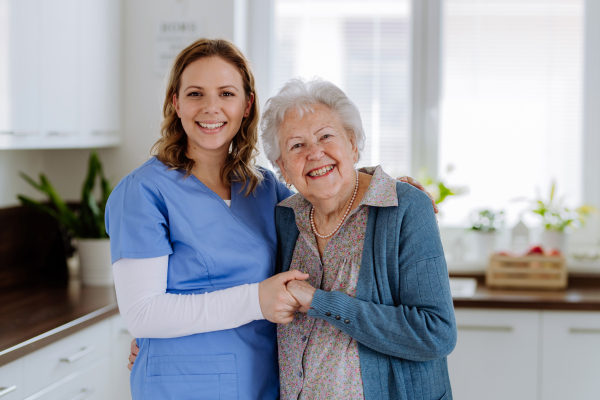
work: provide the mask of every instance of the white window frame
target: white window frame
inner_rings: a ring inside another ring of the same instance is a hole
[[[412,0],[412,73],[411,146],[412,150],[411,173],[416,174],[421,167],[426,167],[430,175],[437,176],[439,157],[439,111],[442,83],[442,42],[443,0]],[[600,208],[600,73],[600,7],[600,2],[596,0],[585,0],[585,25],[583,105],[583,201]],[[274,0],[248,0],[249,17],[248,26],[248,55],[253,65],[262,109],[272,86],[274,35]]]

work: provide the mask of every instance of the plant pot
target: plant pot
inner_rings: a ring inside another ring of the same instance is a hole
[[[77,247],[80,259],[80,275],[83,284],[91,286],[113,286],[113,279],[110,248],[110,239],[77,239]]]
[[[542,236],[542,244],[545,250],[547,251],[551,249],[555,249],[561,251],[564,255],[566,251],[566,235],[564,232],[549,230],[544,230]]]
[[[486,232],[474,231],[475,243],[475,255],[477,260],[483,261],[487,261],[490,255],[494,253],[496,244],[496,232]]]

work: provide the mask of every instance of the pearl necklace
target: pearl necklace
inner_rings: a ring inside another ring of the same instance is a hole
[[[326,238],[330,237],[336,233],[341,226],[350,211],[354,201],[357,194],[359,183],[359,179],[358,170],[356,170],[356,184],[352,198],[350,203],[344,215],[339,223],[335,229],[331,233],[327,235],[323,235],[319,234],[316,228],[314,221],[314,205],[311,209],[310,214],[310,221],[312,229],[315,235],[321,238]]]

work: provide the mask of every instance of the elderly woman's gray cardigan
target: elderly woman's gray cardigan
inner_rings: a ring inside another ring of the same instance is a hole
[[[339,291],[316,291],[308,316],[325,320],[356,340],[358,345],[365,399],[448,400],[452,399],[446,356],[454,349],[457,336],[453,305],[450,293],[448,274],[437,223],[430,200],[424,193],[408,184],[397,182],[398,207],[370,207],[357,290],[355,299]],[[278,239],[278,251],[277,272],[289,269],[299,232],[296,226],[294,211],[286,207],[276,207],[276,220]]]

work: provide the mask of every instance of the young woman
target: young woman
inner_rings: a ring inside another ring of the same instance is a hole
[[[276,399],[279,395],[276,331],[276,323],[290,323],[300,305],[285,288],[288,281],[308,279],[308,275],[293,270],[273,277],[276,254],[275,206],[292,194],[271,172],[253,165],[257,149],[259,112],[254,80],[247,61],[234,45],[224,40],[200,39],[181,52],[176,59],[170,76],[163,108],[162,136],[153,148],[155,156],[124,178],[114,190],[107,205],[106,224],[111,241],[112,258],[119,309],[140,350],[132,369],[131,386],[133,399]]]

